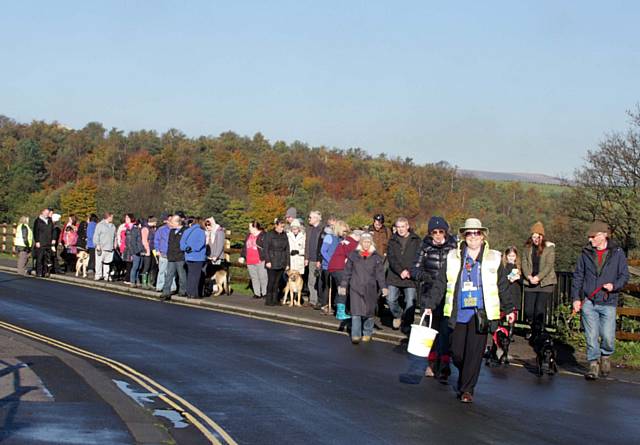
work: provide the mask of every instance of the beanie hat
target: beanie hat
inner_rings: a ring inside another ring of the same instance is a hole
[[[297,209],[294,207],[290,207],[286,212],[285,218],[286,217],[296,218],[297,216]]]
[[[544,236],[545,234],[544,227],[542,223],[543,222],[538,221],[532,226],[530,231],[533,235],[533,233],[537,233]]]
[[[293,228],[301,228],[301,224],[299,220],[297,219],[293,219],[290,224],[290,227]]]
[[[429,233],[436,229],[441,229],[448,233],[449,229],[449,226],[447,222],[444,218],[438,216],[434,216],[432,217],[431,217],[428,223],[428,229]]]
[[[594,236],[598,233],[605,233],[610,234],[610,229],[607,223],[606,223],[602,221],[594,221],[589,227],[587,233],[588,236]]]

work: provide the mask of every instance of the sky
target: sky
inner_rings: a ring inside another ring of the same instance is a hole
[[[409,157],[419,164],[444,160],[463,169],[570,176],[607,135],[630,127],[626,111],[636,109],[640,100],[640,1],[456,1],[234,1],[27,1],[3,3],[0,20],[0,113],[22,122],[46,119],[78,129],[92,121],[125,130],[178,128],[190,136],[216,135],[229,130],[248,137],[260,131],[269,141],[301,142],[344,149],[359,147],[373,155]]]

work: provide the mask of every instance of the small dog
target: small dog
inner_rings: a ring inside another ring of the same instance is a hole
[[[487,348],[487,352],[485,356],[486,360],[485,365],[492,367],[496,367],[501,365],[508,366],[509,362],[508,354],[511,341],[511,332],[504,327],[499,326],[492,336],[492,346]]]
[[[551,376],[558,372],[555,347],[552,337],[546,332],[542,332],[534,338],[533,343],[534,350],[536,353],[536,359],[539,376],[543,376],[545,373]]]
[[[300,273],[296,271],[290,271],[288,274],[287,284],[284,291],[284,296],[282,301],[282,305],[286,304],[289,297],[290,301],[289,307],[294,307],[294,299],[297,295],[297,301],[295,301],[295,306],[301,306],[301,296],[304,283],[303,279]]]
[[[126,272],[126,264],[123,260],[120,254],[117,250],[113,250],[113,257],[111,262],[107,263],[110,267],[109,272],[109,276],[107,277],[107,281],[121,281],[127,279]]]
[[[213,292],[212,296],[216,297],[221,295],[224,292],[226,296],[231,294],[228,284],[227,275],[227,271],[224,269],[220,269],[215,272],[213,279],[214,282],[212,291]]]
[[[90,258],[89,252],[83,251],[79,251],[77,255],[76,268],[75,266],[76,271],[75,275],[77,278],[82,270],[83,279],[87,277],[87,270]]]

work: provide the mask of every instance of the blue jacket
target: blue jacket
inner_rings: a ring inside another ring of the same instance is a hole
[[[95,244],[93,240],[93,237],[97,223],[92,221],[88,223],[87,230],[87,248],[95,248]]]
[[[613,241],[609,239],[606,254],[599,274],[597,265],[598,259],[595,249],[590,245],[586,246],[578,259],[574,273],[571,294],[573,301],[584,299],[591,299],[596,304],[617,306],[618,295],[628,281],[629,276],[627,260],[622,249]],[[602,284],[612,283],[614,287],[613,291],[609,293],[601,289]]]
[[[333,232],[329,227],[325,227],[325,234],[320,250],[321,255],[322,259],[322,270],[328,270],[329,263],[338,246],[340,240]]]
[[[185,230],[180,241],[180,247],[185,253],[185,261],[206,261],[206,233],[199,225],[195,224]]]
[[[153,243],[157,251],[160,252],[161,256],[166,257],[168,250],[168,244],[170,228],[167,224],[164,224],[156,230]]]

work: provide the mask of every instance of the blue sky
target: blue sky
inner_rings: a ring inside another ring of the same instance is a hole
[[[339,148],[360,147],[374,155],[381,153],[413,158],[418,163],[445,160],[462,168],[569,175],[607,133],[628,127],[626,112],[640,102],[640,2],[542,1],[467,2],[311,1],[209,1],[5,2],[0,17],[0,112],[21,121],[54,120],[78,129],[91,120],[126,130],[179,128],[190,136],[216,135],[229,129],[245,136],[260,131],[270,140],[300,141]]]

